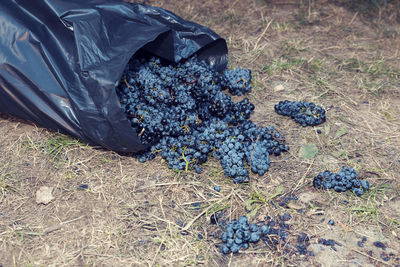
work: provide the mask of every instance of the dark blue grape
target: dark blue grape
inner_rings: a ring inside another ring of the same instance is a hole
[[[227,242],[228,235],[227,232],[224,232],[221,237],[221,239],[223,242]]]
[[[300,244],[296,246],[296,248],[301,255],[306,255],[307,253],[307,248],[304,244]]]
[[[230,248],[228,247],[224,244],[221,246],[221,252],[224,254],[228,254],[230,252]]]
[[[248,218],[245,216],[241,216],[238,220],[240,224],[247,224],[248,222]]]
[[[236,237],[234,242],[239,245],[242,244],[243,240],[237,237]]]
[[[277,114],[282,115],[289,116],[304,127],[309,125],[314,126],[324,123],[326,120],[325,110],[321,107],[317,106],[313,103],[292,101],[284,100],[286,101],[280,101],[274,108]]]
[[[234,240],[230,238],[228,240],[227,238],[226,245],[227,247],[231,248],[233,246],[234,242]]]
[[[379,241],[375,241],[374,243],[373,241],[373,245],[384,250],[386,249],[386,245],[383,243]]]
[[[242,245],[237,244],[233,244],[230,249],[232,253],[237,253],[239,250],[241,246]]]
[[[245,241],[249,241],[251,237],[251,233],[248,231],[244,231],[243,234],[243,240]]]
[[[251,242],[255,243],[259,241],[260,237],[260,233],[258,231],[256,232],[252,232],[250,238],[250,242]]]
[[[260,229],[262,235],[264,235],[268,234],[269,230],[268,232],[268,227],[266,225],[262,225]]]
[[[252,232],[258,232],[258,225],[254,223],[253,223],[249,225],[249,230]]]

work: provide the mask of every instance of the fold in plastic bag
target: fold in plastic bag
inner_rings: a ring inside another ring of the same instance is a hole
[[[227,62],[227,49],[225,40],[206,27],[185,20],[163,9],[140,4],[132,4],[119,1],[101,0],[84,1],[78,0],[1,0],[0,5],[0,112],[29,120],[48,128],[80,138],[87,142],[120,152],[136,152],[146,148],[138,139],[136,129],[132,128],[119,103],[115,88],[129,59],[138,51],[146,51],[156,56],[175,63],[196,53],[199,58],[206,60],[220,70],[225,69]]]

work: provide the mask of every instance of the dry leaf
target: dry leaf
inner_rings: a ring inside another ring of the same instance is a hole
[[[53,187],[42,186],[36,193],[36,203],[39,204],[45,204],[45,205],[51,202],[54,198],[52,194]]]

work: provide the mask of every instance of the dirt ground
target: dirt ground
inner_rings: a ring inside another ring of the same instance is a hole
[[[184,18],[209,27],[226,39],[229,47],[229,67],[251,68],[253,75],[253,90],[248,97],[257,106],[251,120],[262,126],[274,125],[286,138],[291,152],[272,158],[271,169],[263,176],[252,175],[250,184],[235,185],[225,176],[218,162],[209,161],[202,174],[170,171],[161,158],[142,164],[136,158],[89,146],[79,141],[18,119],[2,116],[0,122],[0,266],[274,266],[400,266],[400,255],[400,16],[398,1],[347,1],[280,1],[244,0],[240,1],[208,0],[189,1],[153,0],[145,3],[168,9]],[[223,211],[223,218],[229,220],[248,214],[255,223],[287,212],[291,214],[289,240],[296,240],[298,233],[305,232],[310,236],[310,249],[315,256],[284,253],[282,247],[271,249],[261,242],[235,255],[223,255],[219,252],[221,228],[210,223],[210,215],[217,210]],[[336,171],[342,166],[352,166],[371,183],[371,189],[361,197],[349,193],[315,190],[311,184],[313,177],[322,170]],[[303,128],[289,118],[277,115],[273,110],[275,104],[284,99],[314,101],[327,109],[327,122],[320,126]],[[48,204],[36,204],[36,192],[43,186],[51,187],[53,198]],[[302,157],[300,151],[307,143],[313,143],[318,149],[317,155],[309,160]],[[333,239],[339,243],[335,250],[317,243],[319,238]],[[276,204],[291,193],[298,198],[282,206]],[[373,245],[376,240],[386,244],[386,250]],[[361,248],[357,243],[364,237],[368,239]],[[216,184],[222,186],[219,193],[213,190]],[[327,222],[332,219],[336,222],[332,227]],[[84,184],[88,189],[79,188]]]

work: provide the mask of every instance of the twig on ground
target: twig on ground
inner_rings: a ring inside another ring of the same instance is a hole
[[[50,233],[58,230],[61,229],[62,226],[69,223],[74,222],[83,218],[84,217],[86,217],[83,215],[81,216],[76,218],[68,221],[62,222],[59,224],[48,227],[42,232],[30,232],[18,231],[16,232],[22,234],[26,235],[37,236],[41,236],[46,235]]]
[[[260,35],[255,44],[253,48],[253,50],[256,50],[258,46],[258,44],[261,40],[262,38],[265,34],[271,24],[273,20],[271,19],[267,25],[264,30]]]
[[[392,265],[385,262],[377,258],[371,256],[356,249],[345,246],[347,248],[353,250],[353,251],[369,258],[379,262],[387,266],[392,266]]]
[[[209,207],[204,210],[193,219],[187,225],[180,230],[182,231],[187,231],[193,224],[196,221],[202,216],[214,207],[214,205],[210,205]],[[230,194],[221,199],[217,202],[214,204],[217,204],[230,197],[231,197],[232,193],[230,193]]]

